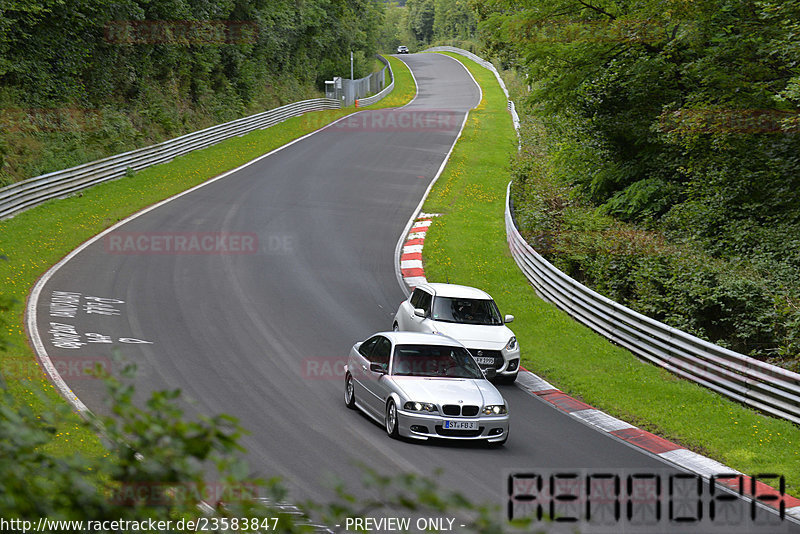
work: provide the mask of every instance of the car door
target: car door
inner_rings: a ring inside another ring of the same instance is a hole
[[[423,292],[421,289],[417,288],[413,290],[411,295],[407,300],[403,301],[396,315],[396,321],[400,330],[411,330],[411,316],[413,316],[414,308],[418,306],[420,298]]]
[[[349,362],[348,369],[353,378],[355,394],[358,403],[367,409],[369,405],[367,400],[371,394],[368,387],[367,382],[370,378],[368,371],[370,362],[369,357],[379,340],[383,336],[373,336],[361,344],[357,350],[352,353],[351,361]],[[361,399],[364,399],[363,404]]]
[[[432,295],[418,287],[415,292],[420,291],[416,304],[411,307],[408,314],[408,330],[419,332],[430,332],[431,330],[429,324],[430,323],[431,311]],[[420,317],[414,313],[415,308],[419,308],[425,311],[425,317]]]
[[[365,384],[369,389],[366,402],[370,402],[371,410],[376,417],[382,418],[384,415],[385,404],[389,393],[388,380],[389,361],[392,348],[390,340],[380,335],[380,338],[371,352],[369,359],[371,364],[379,364],[382,368],[384,372],[376,372],[371,370],[368,365],[367,371],[370,376],[365,380]]]
[[[383,407],[386,400],[385,394],[387,387],[384,377],[386,373],[373,371],[369,366],[373,363],[379,363],[387,372],[389,367],[389,355],[392,349],[392,342],[380,334],[365,341],[364,345],[370,344],[362,353],[359,349],[359,354],[364,358],[359,363],[360,368],[355,370],[360,374],[358,381],[361,387],[356,389],[360,391],[359,403],[370,413],[379,419],[383,419]]]

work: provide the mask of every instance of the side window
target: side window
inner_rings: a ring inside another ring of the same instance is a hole
[[[374,336],[361,344],[358,350],[361,355],[368,359],[371,359],[370,356],[374,348],[379,340],[384,338],[380,336]]]
[[[391,342],[387,339],[381,336],[374,349],[370,358],[370,362],[381,364],[388,368],[390,354],[391,352]]]
[[[419,302],[418,308],[422,308],[425,312],[427,318],[431,316],[431,310],[432,296],[426,292],[422,292],[422,295]]]
[[[419,303],[420,299],[424,292],[420,289],[415,289],[412,295],[410,300],[410,304],[415,308],[421,307],[419,305]]]

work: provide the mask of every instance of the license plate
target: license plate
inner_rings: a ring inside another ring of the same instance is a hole
[[[483,356],[485,357],[475,357],[476,362],[480,365],[493,365],[495,361],[493,357],[487,357]]]
[[[444,423],[444,429],[463,430],[477,430],[478,426],[477,422],[471,421],[453,421],[446,420]]]

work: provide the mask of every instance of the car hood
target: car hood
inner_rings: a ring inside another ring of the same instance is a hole
[[[472,325],[437,321],[433,321],[435,327],[437,331],[461,342],[471,348],[481,348],[493,350],[499,350],[503,348],[514,334],[509,328],[504,325]],[[480,342],[480,347],[477,346],[475,342]]]
[[[392,377],[398,389],[403,392],[407,400],[422,402],[430,402],[438,404],[460,404],[484,406],[494,404],[504,404],[505,402],[497,389],[488,380],[480,379],[434,378],[412,377],[402,376],[398,377]]]

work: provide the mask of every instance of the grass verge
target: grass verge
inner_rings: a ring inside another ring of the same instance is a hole
[[[8,311],[0,311],[0,338],[9,344],[6,351],[0,351],[0,372],[6,387],[18,402],[26,403],[38,412],[49,403],[64,402],[39,367],[34,354],[28,343],[24,327],[24,309],[26,298],[37,279],[53,265],[81,243],[133,213],[232,169],[357,110],[352,108],[315,112],[292,118],[265,130],[259,130],[177,158],[171,162],[146,169],[132,176],[99,185],[62,200],[53,200],[0,222],[0,298],[14,300]],[[55,439],[46,448],[56,454],[80,453],[91,456],[105,455],[105,451],[95,434],[84,427],[76,414],[71,420],[63,421]],[[408,67],[396,58],[389,57],[396,78],[395,87],[391,94],[368,109],[374,109],[401,106],[411,100],[417,91]]]
[[[416,85],[412,76],[411,72],[402,60],[391,56],[383,56],[389,60],[395,79],[395,86],[391,93],[377,103],[366,109],[375,109],[393,107],[398,107],[404,105],[414,98],[416,91]]]
[[[424,258],[426,275],[430,281],[446,281],[479,287],[493,295],[503,313],[513,313],[516,318],[513,327],[522,349],[523,365],[568,393],[606,412],[748,474],[778,473],[786,476],[787,492],[800,496],[800,429],[791,423],[759,414],[695,384],[678,378],[664,370],[641,361],[626,350],[616,346],[571,319],[552,305],[539,299],[511,257],[507,246],[504,222],[505,189],[510,177],[507,165],[516,151],[516,138],[503,94],[492,73],[464,57],[454,56],[467,66],[483,89],[483,100],[470,116],[446,168],[427,199],[422,211],[440,213],[427,233]]]

